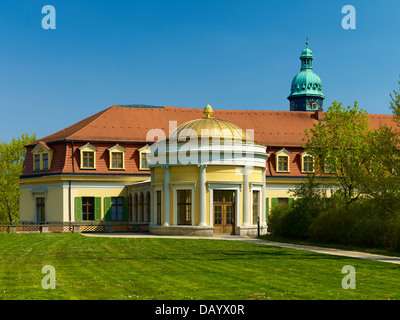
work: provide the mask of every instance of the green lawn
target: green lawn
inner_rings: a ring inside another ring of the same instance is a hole
[[[77,234],[0,234],[0,299],[186,299],[369,299],[400,299],[400,265],[325,255],[309,252],[234,241],[188,239],[136,238],[99,238],[87,237]],[[344,276],[341,272],[344,265],[353,265],[356,270],[356,289],[343,289],[341,283]],[[45,265],[53,265],[56,271],[56,289],[42,289],[42,279],[45,275],[40,272]]]

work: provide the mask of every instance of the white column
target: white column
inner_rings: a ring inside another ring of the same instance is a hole
[[[170,174],[169,167],[167,166],[163,166],[164,172],[164,226],[170,226]]]
[[[249,226],[249,175],[250,167],[246,166],[243,169],[243,226]]]
[[[203,227],[207,226],[206,217],[206,169],[207,165],[198,165],[199,167],[200,172],[199,185],[199,226]]]
[[[154,186],[151,186],[151,208],[152,206],[151,215],[151,224],[149,225],[156,225],[157,223],[156,212],[156,203],[155,205],[156,197],[156,191],[154,190]]]
[[[262,197],[261,201],[262,201],[261,207],[262,209],[260,217],[261,221],[261,226],[266,226],[266,168],[263,168],[262,173],[262,184],[263,182],[262,189]]]
[[[154,218],[154,209],[153,202],[155,197],[154,196],[154,188],[152,184],[152,183],[154,180],[154,169],[152,168],[150,168],[151,177],[150,190],[150,224],[148,225],[152,226],[156,224],[156,220]],[[133,200],[133,197],[132,198]],[[132,211],[133,213],[133,210]]]

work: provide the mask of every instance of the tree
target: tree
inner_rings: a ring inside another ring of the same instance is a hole
[[[399,91],[393,90],[392,94],[391,92],[390,95],[391,100],[390,103],[390,109],[391,109],[396,121],[400,124],[400,89]],[[400,79],[398,82],[399,86],[400,84]]]
[[[367,112],[357,107],[357,102],[352,106],[342,107],[342,103],[335,102],[328,109],[323,122],[314,125],[312,129],[306,130],[303,147],[314,157],[314,167],[315,175],[322,178],[321,183],[327,189],[331,190],[333,200],[346,206],[355,201],[365,192],[364,186],[360,183],[367,173],[365,166],[365,157],[366,155],[365,144],[371,132]]]
[[[387,126],[381,126],[376,130],[371,132],[365,147],[365,167],[367,170],[366,175],[359,181],[366,195],[374,200],[375,207],[380,209],[376,211],[386,214],[396,212],[400,206],[400,160],[399,139],[399,133],[395,128]]]
[[[327,207],[329,203],[329,199],[328,195],[329,191],[324,185],[322,180],[317,178],[314,174],[309,174],[306,181],[304,183],[298,184],[295,188],[290,190],[291,193],[296,200],[294,203],[294,208],[300,207],[304,212],[311,213],[311,215],[317,214],[322,208]]]
[[[19,220],[19,198],[20,194],[19,183],[19,178],[23,170],[23,166],[26,150],[24,146],[32,141],[36,140],[36,133],[31,136],[24,134],[20,137],[16,138],[14,137],[10,143],[2,142],[0,144],[0,221],[7,221],[11,224]]]

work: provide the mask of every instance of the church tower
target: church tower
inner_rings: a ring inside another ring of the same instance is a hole
[[[301,70],[293,79],[291,85],[291,92],[287,99],[290,101],[290,111],[310,111],[323,110],[323,101],[325,96],[322,92],[322,83],[318,75],[313,72],[312,63],[313,59],[312,51],[308,47],[308,38],[306,42],[306,48],[302,52],[300,57],[301,63]]]

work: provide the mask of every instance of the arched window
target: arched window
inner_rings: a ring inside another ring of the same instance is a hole
[[[134,198],[134,221],[137,222],[138,220],[138,197],[137,193],[135,193]]]
[[[132,194],[129,194],[129,220],[132,221],[133,219],[133,203]]]
[[[142,222],[143,222],[144,216],[144,194],[142,193],[140,194],[139,205],[139,221]]]
[[[146,197],[146,219],[145,219],[148,223],[150,220],[150,207],[151,209],[150,202],[150,192],[147,192]]]
[[[162,198],[161,190],[157,190],[156,192],[157,206],[156,204],[157,221],[157,225],[161,225],[161,221],[162,207]]]

